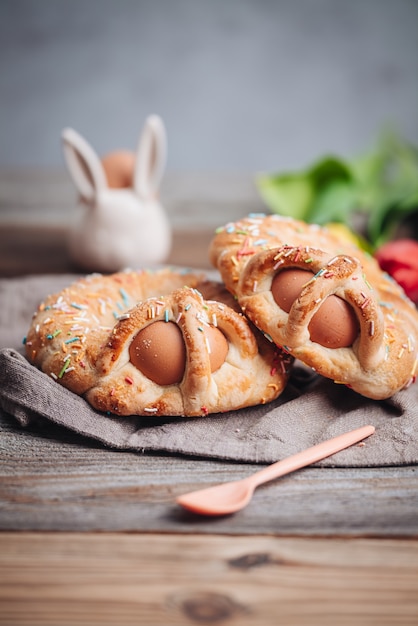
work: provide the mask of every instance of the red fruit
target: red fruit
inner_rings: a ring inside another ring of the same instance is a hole
[[[380,247],[376,252],[375,256],[382,270],[386,271],[390,275],[402,286],[407,296],[416,304],[418,304],[418,242],[411,239],[401,239],[389,242]]]

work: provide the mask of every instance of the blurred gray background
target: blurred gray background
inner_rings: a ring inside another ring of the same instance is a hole
[[[389,123],[407,139],[418,143],[418,0],[0,0],[0,166],[61,167],[60,131],[69,124],[85,135],[99,153],[122,147],[133,148],[146,115],[158,112],[166,122],[169,145],[169,171],[258,171],[287,170],[303,166],[325,153],[353,156],[371,145],[384,125]]]

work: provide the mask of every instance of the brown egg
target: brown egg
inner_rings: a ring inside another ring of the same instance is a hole
[[[125,150],[118,150],[110,153],[104,156],[101,160],[106,176],[109,188],[127,188],[132,186],[135,162],[135,153]]]
[[[293,303],[299,295],[303,287],[313,276],[313,272],[297,269],[285,269],[278,273],[273,279],[271,289],[274,299],[281,309],[288,313],[290,310]]]
[[[347,347],[352,345],[359,332],[359,324],[353,309],[346,301],[335,295],[331,295],[326,298],[317,312],[312,318],[308,327],[312,341],[329,348]],[[303,287],[313,276],[312,272],[299,269],[287,269],[277,273],[273,280],[271,290],[275,301],[284,311],[289,312],[294,301],[299,295]]]
[[[218,328],[211,326],[207,327],[204,327],[204,332],[208,342],[209,360],[210,360],[211,372],[214,372],[221,367],[225,360],[229,349],[228,342],[225,336]]]
[[[145,327],[135,336],[129,348],[130,360],[147,378],[162,386],[180,383],[183,378],[186,361],[186,349],[182,333],[179,327],[173,322],[157,321]],[[229,347],[226,337],[218,328],[206,325],[203,329],[207,343],[210,364],[212,373],[218,370],[225,361]]]
[[[325,347],[332,348],[348,347],[352,345],[359,332],[359,324],[353,309],[346,301],[333,294],[325,299],[319,310],[313,317],[308,327],[310,332],[311,340]]]
[[[180,383],[184,375],[186,360],[186,349],[182,333],[178,325],[173,322],[157,321],[140,330],[133,340],[129,348],[130,362],[148,378],[161,386]]]

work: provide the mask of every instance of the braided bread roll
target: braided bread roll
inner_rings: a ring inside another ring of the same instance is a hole
[[[274,400],[282,391],[287,381],[292,358],[269,342],[243,315],[232,297],[220,283],[206,280],[203,275],[165,270],[155,272],[124,272],[108,276],[92,275],[78,281],[57,294],[49,296],[35,314],[26,339],[27,357],[31,362],[71,391],[83,396],[96,409],[118,415],[192,416],[227,411]]]
[[[405,295],[401,287],[380,269],[376,261],[352,243],[341,239],[325,228],[280,216],[256,214],[218,229],[209,250],[211,262],[219,270],[227,288],[236,296],[243,311],[273,342],[322,375],[352,388],[364,396],[375,399],[385,399],[415,381],[417,366],[418,314],[414,305]]]

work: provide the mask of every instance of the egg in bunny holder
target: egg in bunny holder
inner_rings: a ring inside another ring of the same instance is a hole
[[[63,152],[67,168],[80,197],[79,214],[70,231],[68,242],[70,256],[77,265],[85,270],[107,273],[118,271],[127,267],[137,267],[165,262],[171,247],[171,228],[167,215],[158,198],[158,192],[166,164],[167,144],[164,123],[158,115],[151,115],[145,121],[135,153],[124,151],[114,152],[101,159],[89,143],[72,128],[65,128],[62,133]]]

